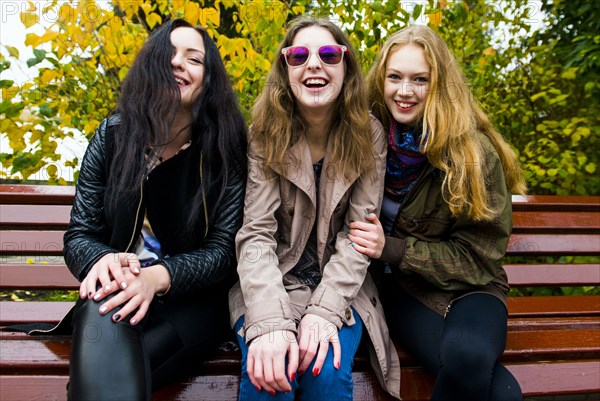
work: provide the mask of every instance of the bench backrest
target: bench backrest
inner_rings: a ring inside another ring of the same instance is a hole
[[[534,257],[534,262],[505,264],[511,286],[576,285],[600,285],[600,266],[597,261],[590,263],[568,263],[562,259],[559,263],[540,263],[535,260],[545,256],[600,256],[600,196],[513,196],[513,229],[506,256]],[[22,185],[0,184],[0,288],[13,288],[76,289],[78,284],[65,267],[62,256],[63,246],[63,235],[68,225],[75,187],[60,186]]]

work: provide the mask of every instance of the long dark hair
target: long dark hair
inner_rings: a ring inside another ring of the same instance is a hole
[[[193,26],[183,19],[175,19],[164,24],[151,35],[136,57],[123,83],[116,113],[120,118],[120,123],[115,127],[114,149],[108,181],[108,193],[110,201],[116,205],[118,201],[130,200],[139,192],[147,171],[144,154],[149,145],[164,145],[174,138],[169,136],[176,113],[180,106],[180,91],[174,79],[171,61],[174,52],[170,37],[172,31],[180,27],[194,28],[203,37],[205,52],[202,91],[193,105],[191,129],[194,149],[201,153],[202,184],[195,199],[189,219],[189,228],[197,222],[203,209],[207,210],[211,218],[225,191],[231,169],[235,168],[244,178],[246,171],[246,126],[230,81],[215,43],[203,28]],[[203,205],[203,199],[210,205]],[[202,191],[208,195],[203,198]]]

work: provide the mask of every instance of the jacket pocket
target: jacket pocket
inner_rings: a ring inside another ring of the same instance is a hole
[[[455,222],[451,219],[447,219],[432,217],[415,218],[415,217],[400,213],[398,217],[397,226],[396,230],[401,232],[408,236],[414,237],[420,240],[431,242],[439,242],[448,238],[451,225]]]

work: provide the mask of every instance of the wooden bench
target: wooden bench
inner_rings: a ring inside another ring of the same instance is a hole
[[[509,328],[507,346],[502,360],[519,381],[526,396],[577,394],[600,395],[600,295],[561,296],[530,296],[509,298]],[[521,288],[545,286],[600,286],[600,197],[516,196],[512,200],[514,225],[507,256],[521,258],[527,262],[505,264],[511,286]],[[0,287],[5,291],[12,289],[78,289],[78,283],[69,273],[62,258],[62,235],[68,223],[74,189],[69,187],[0,184]],[[70,336],[32,337],[16,333],[0,332],[0,399],[8,401],[42,399],[65,400],[70,346]],[[236,344],[225,341],[214,358],[201,364],[194,376],[155,393],[152,400],[237,400],[239,380],[239,354]],[[55,322],[72,306],[70,302],[0,302],[0,326],[26,322]],[[402,365],[402,395],[404,400],[428,400],[433,380],[403,349],[397,349]],[[392,400],[382,389],[370,369],[364,350],[357,356],[354,375],[356,400]],[[588,256],[591,262],[581,263],[570,261],[573,256]]]

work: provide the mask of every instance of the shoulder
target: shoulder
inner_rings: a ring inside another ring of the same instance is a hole
[[[379,143],[377,142],[384,141],[385,143],[385,132],[383,127],[381,123],[374,115],[370,114],[369,115],[369,120],[374,144],[375,143]]]

